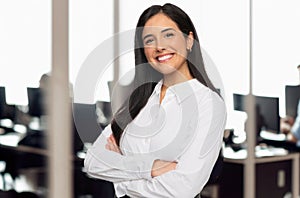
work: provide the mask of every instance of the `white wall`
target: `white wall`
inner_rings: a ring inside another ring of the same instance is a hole
[[[76,77],[83,63],[89,54],[98,46],[104,41],[109,38],[113,36],[113,1],[85,0],[71,0],[70,3],[70,23],[69,30],[70,40],[69,44],[70,48],[70,55],[69,59],[70,63],[70,70],[69,74],[70,78],[70,82],[74,84],[76,80]],[[97,88],[95,91],[95,101],[100,100],[109,101],[109,93],[106,81],[107,82],[113,79],[113,71],[112,66],[110,68],[98,83]],[[113,54],[113,47],[109,49]],[[101,57],[99,57],[99,58],[101,62]]]
[[[299,83],[297,67],[300,63],[300,28],[299,24],[300,18],[300,11],[299,13],[300,4],[300,0],[291,0],[287,1],[281,0],[265,0],[263,1],[255,0],[253,4],[253,58],[254,80],[254,94],[279,97],[280,101],[280,115],[285,117],[285,98],[284,85],[296,85]]]
[[[249,2],[232,0],[199,0],[196,4],[194,0],[176,1],[121,0],[120,5],[120,31],[130,30],[134,28],[141,12],[151,5],[169,2],[179,6],[189,14],[197,29],[202,47],[208,54],[215,64],[222,78],[226,92],[226,99],[229,109],[232,109],[232,92],[248,94],[249,38]],[[51,60],[51,0],[0,0],[0,51],[0,86],[7,86],[7,99],[9,103],[26,104],[27,100],[25,86],[37,87],[40,76],[50,70]],[[254,28],[253,41],[254,94],[280,97],[280,114],[284,117],[284,84],[298,84],[299,80],[296,66],[300,64],[299,56],[300,46],[300,28],[298,24],[300,15],[297,9],[300,5],[299,0],[268,0],[262,1],[254,0],[253,24]],[[105,40],[113,36],[113,1],[84,0],[71,0],[70,8],[70,82],[74,83],[81,65],[91,51]],[[95,91],[95,100],[109,100],[106,82],[113,79],[113,70],[109,69]],[[119,57],[121,62],[120,67],[120,76],[134,67],[133,51]]]
[[[51,0],[0,0],[0,57],[0,86],[6,86],[7,96],[7,102],[12,104],[25,105],[28,103],[27,98],[26,87],[38,87],[41,75],[50,71],[51,67]],[[113,20],[113,1],[109,1],[87,0],[83,1],[79,0],[72,0],[70,3],[70,23],[69,32],[70,38],[69,42],[70,46],[70,52],[69,56],[70,70],[69,76],[70,82],[74,84],[78,72],[82,63],[93,49],[112,35],[113,30],[112,26]],[[95,92],[95,99],[109,100],[108,89],[105,82],[99,82],[98,88]],[[112,80],[112,70],[109,70],[102,81]]]
[[[49,72],[51,65],[51,0],[8,0],[1,0],[0,3],[0,58],[0,86],[6,86],[7,96],[7,103],[27,105],[27,99],[26,86],[38,87],[39,83],[39,79],[43,73]]]

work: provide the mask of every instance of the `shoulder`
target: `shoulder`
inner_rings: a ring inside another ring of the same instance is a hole
[[[218,104],[225,107],[225,105],[224,101],[217,93],[201,83],[197,80],[196,79],[192,81],[191,80],[191,84],[194,91],[194,95],[197,99],[198,102],[203,104],[207,103]]]
[[[200,115],[202,115],[202,114],[207,118],[214,120],[214,122],[218,123],[222,123],[226,121],[227,116],[227,112],[225,103],[223,99],[215,92],[198,81],[194,81],[193,84],[194,93],[197,103],[197,110]]]

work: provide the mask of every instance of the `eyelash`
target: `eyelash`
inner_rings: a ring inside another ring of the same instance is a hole
[[[154,39],[147,39],[145,42],[146,46],[147,45],[154,41]]]
[[[152,43],[153,41],[154,43],[154,39],[152,38],[150,38],[145,41],[145,45],[148,45]],[[173,33],[166,33],[164,37],[166,38],[170,38],[176,35]]]
[[[164,36],[168,38],[170,37],[173,37],[174,35],[174,33],[168,33]]]

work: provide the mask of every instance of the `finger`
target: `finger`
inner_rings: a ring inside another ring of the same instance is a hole
[[[111,136],[110,135],[109,140],[113,145],[114,143],[114,142]]]
[[[114,150],[114,146],[112,144],[108,143],[107,145],[109,149],[110,150]]]
[[[119,147],[116,142],[113,136],[112,137],[111,135],[110,140],[114,146],[118,147],[119,149]]]
[[[114,149],[117,151],[119,151],[119,147],[115,144],[113,144]]]
[[[119,146],[117,145],[113,135],[110,135],[107,139],[107,144],[109,148],[109,150],[114,151],[120,153],[121,153]]]
[[[116,141],[113,135],[112,136],[111,134],[110,139],[114,144],[116,144]]]
[[[105,146],[108,150],[116,152],[118,152],[118,148],[116,148],[116,146],[112,143],[107,143]]]
[[[106,144],[105,147],[106,149],[112,151],[113,149],[114,148],[110,145],[112,144]]]
[[[110,138],[109,136],[107,139],[108,144],[109,143],[113,143]]]

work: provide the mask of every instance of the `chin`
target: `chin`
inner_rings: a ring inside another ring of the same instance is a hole
[[[157,71],[163,75],[168,75],[173,73],[177,71],[176,68],[171,68],[167,67],[169,68],[165,68],[159,67],[161,68],[156,69],[158,68],[155,68]]]
[[[153,68],[159,72],[164,75],[170,74],[176,71],[177,70],[176,67],[174,67],[170,65],[169,65],[166,63],[159,63],[155,62],[157,63],[151,64]]]

